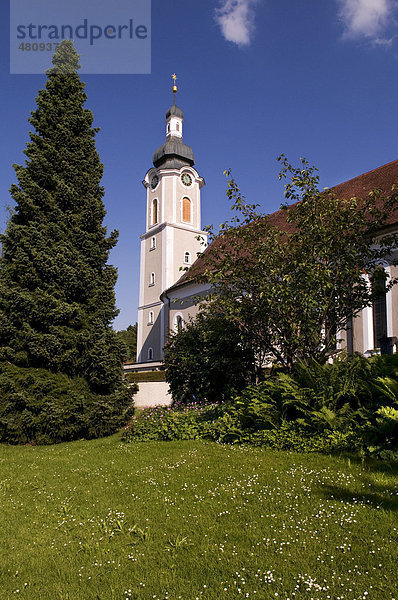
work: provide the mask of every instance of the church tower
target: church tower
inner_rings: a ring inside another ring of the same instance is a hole
[[[174,83],[173,87],[174,103],[166,113],[166,141],[153,155],[153,168],[149,169],[142,183],[146,189],[146,231],[141,237],[140,287],[138,315],[137,363],[157,362],[163,360],[163,349],[170,326],[168,308],[160,299],[161,294],[174,284],[183,275],[179,267],[188,267],[196,260],[197,254],[203,250],[200,242],[196,239],[198,235],[207,236],[201,229],[201,216],[200,191],[204,184],[204,180],[194,168],[194,155],[192,149],[183,142],[183,112],[176,104],[176,78],[173,74]]]

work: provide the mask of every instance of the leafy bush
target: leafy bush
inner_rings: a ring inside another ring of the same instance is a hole
[[[371,419],[379,408],[396,401],[398,394],[398,370],[393,368],[398,363],[396,357],[392,362],[391,357],[368,359],[358,355],[352,358],[343,356],[332,364],[321,365],[314,361],[310,365],[298,364],[292,374],[278,373],[257,385],[246,388],[234,401],[233,408],[243,427],[255,430],[277,428],[284,421],[295,421],[312,431],[345,431],[351,427],[363,425]],[[378,375],[385,372],[386,362],[390,369],[390,377],[382,377]]]
[[[158,407],[145,409],[132,419],[124,434],[124,440],[128,442],[139,441],[161,441],[202,439],[216,441],[222,443],[243,443],[272,448],[276,449],[309,452],[317,451],[326,452],[353,450],[353,436],[352,431],[346,434],[334,433],[320,433],[315,436],[304,430],[298,424],[283,422],[279,429],[265,430],[254,432],[247,430],[242,430],[238,421],[225,405],[212,405],[206,406],[191,405],[182,407]]]
[[[125,423],[132,411],[131,391],[125,386],[113,394],[102,395],[93,393],[84,378],[70,378],[62,373],[54,374],[45,369],[22,368],[6,363],[0,363],[0,442],[15,443],[33,443],[46,444],[85,438],[89,439],[113,433]]]
[[[163,441],[178,440],[188,440],[199,439],[205,437],[211,437],[210,433],[209,421],[214,420],[219,413],[219,409],[218,405],[211,405],[189,404],[191,405],[159,406],[143,409],[138,414],[133,417],[125,431],[124,438],[127,441],[146,441],[159,440]]]
[[[254,431],[258,430],[279,428],[284,421],[296,422],[312,431],[335,430],[345,430],[358,416],[358,399],[355,395],[355,390],[351,389],[349,393],[336,390],[325,381],[326,377],[315,379],[312,386],[310,381],[302,382],[298,381],[297,375],[281,373],[275,377],[271,377],[257,385],[248,387],[235,400],[232,407],[243,428],[248,428]],[[323,370],[319,364],[314,367]],[[304,370],[301,366],[301,377]]]
[[[398,357],[374,357],[370,360],[360,356],[351,357],[343,356],[332,364],[322,365],[316,363],[306,366],[300,363],[293,374],[278,372],[257,385],[248,386],[233,402],[207,405],[194,403],[172,407],[158,407],[144,410],[132,420],[123,437],[128,441],[139,440],[166,440],[207,439],[220,442],[247,443],[277,449],[304,452],[364,452],[382,458],[392,458],[398,447]]]
[[[334,431],[310,432],[295,422],[284,421],[278,429],[264,430],[253,433],[248,433],[242,437],[241,441],[249,443],[253,445],[266,447],[279,450],[285,450],[299,452],[314,452],[329,453],[352,452],[360,450],[361,445],[357,435],[352,429],[345,432]]]
[[[329,448],[363,449],[366,453],[387,457],[398,448],[398,431],[397,412],[394,406],[398,407],[398,356],[377,356],[367,359],[361,356],[348,357],[343,355],[332,364],[321,365],[315,362],[308,365],[298,364],[292,374],[278,373],[257,385],[246,388],[231,406],[230,410],[237,420],[242,431],[260,443],[276,448],[280,444],[284,447],[314,446],[327,452]]]
[[[375,418],[369,421],[363,429],[362,434],[367,453],[372,456],[388,460],[398,460],[398,412],[397,408],[388,406],[383,406],[376,411]],[[395,404],[398,408],[398,403]]]
[[[275,449],[302,452],[322,452],[329,453],[347,451],[351,452],[360,447],[356,434],[351,430],[344,433],[329,431],[312,433],[296,422],[283,421],[278,428],[257,430],[243,429],[231,405],[206,405],[193,404],[186,406],[181,405],[174,407],[157,407],[144,409],[133,418],[126,429],[123,437],[126,442],[143,441],[162,441],[202,439],[216,441],[222,443],[243,443]]]
[[[178,403],[191,404],[195,402],[223,402],[229,400],[243,389],[253,380],[254,372],[254,357],[252,352],[245,342],[238,326],[219,315],[206,315],[199,312],[194,320],[188,321],[182,330],[172,335],[165,347],[165,357],[166,377],[173,399]]]

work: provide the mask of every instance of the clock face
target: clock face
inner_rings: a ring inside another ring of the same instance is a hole
[[[189,186],[192,184],[192,180],[191,176],[187,173],[184,173],[182,176],[182,182],[185,186]]]
[[[154,175],[151,180],[151,188],[154,189],[158,185],[159,181],[159,179],[157,175]]]

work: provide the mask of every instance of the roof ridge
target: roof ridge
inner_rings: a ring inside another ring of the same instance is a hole
[[[331,187],[326,189],[330,189],[331,190],[342,185],[350,183],[360,179],[365,176],[370,175],[387,167],[391,166],[395,164],[398,164],[398,159],[396,159],[379,167],[363,173],[359,175],[348,180],[346,180]]]

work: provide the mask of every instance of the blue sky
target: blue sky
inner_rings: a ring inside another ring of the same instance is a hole
[[[217,225],[231,216],[223,171],[230,167],[243,192],[251,202],[258,202],[266,213],[277,210],[283,199],[283,186],[278,180],[277,156],[284,152],[293,163],[302,155],[319,168],[322,186],[331,186],[398,158],[398,120],[397,116],[398,76],[397,3],[392,0],[173,0],[152,0],[152,73],[148,75],[85,75],[88,107],[94,112],[95,124],[102,129],[97,137],[97,147],[105,167],[104,182],[107,227],[120,231],[119,243],[109,259],[120,271],[115,293],[120,314],[115,323],[116,330],[136,321],[138,298],[139,264],[139,236],[145,229],[145,191],[141,182],[151,164],[152,153],[164,142],[164,115],[172,100],[170,75],[175,71],[179,78],[178,103],[185,112],[184,141],[194,148],[197,169],[207,182],[202,194],[202,223]],[[27,117],[34,108],[37,91],[45,85],[44,75],[9,75],[9,16],[7,3],[3,0],[0,9],[1,83],[2,133],[0,147],[0,228],[4,229],[10,197],[7,189],[15,179],[12,163],[23,163],[29,128]]]

